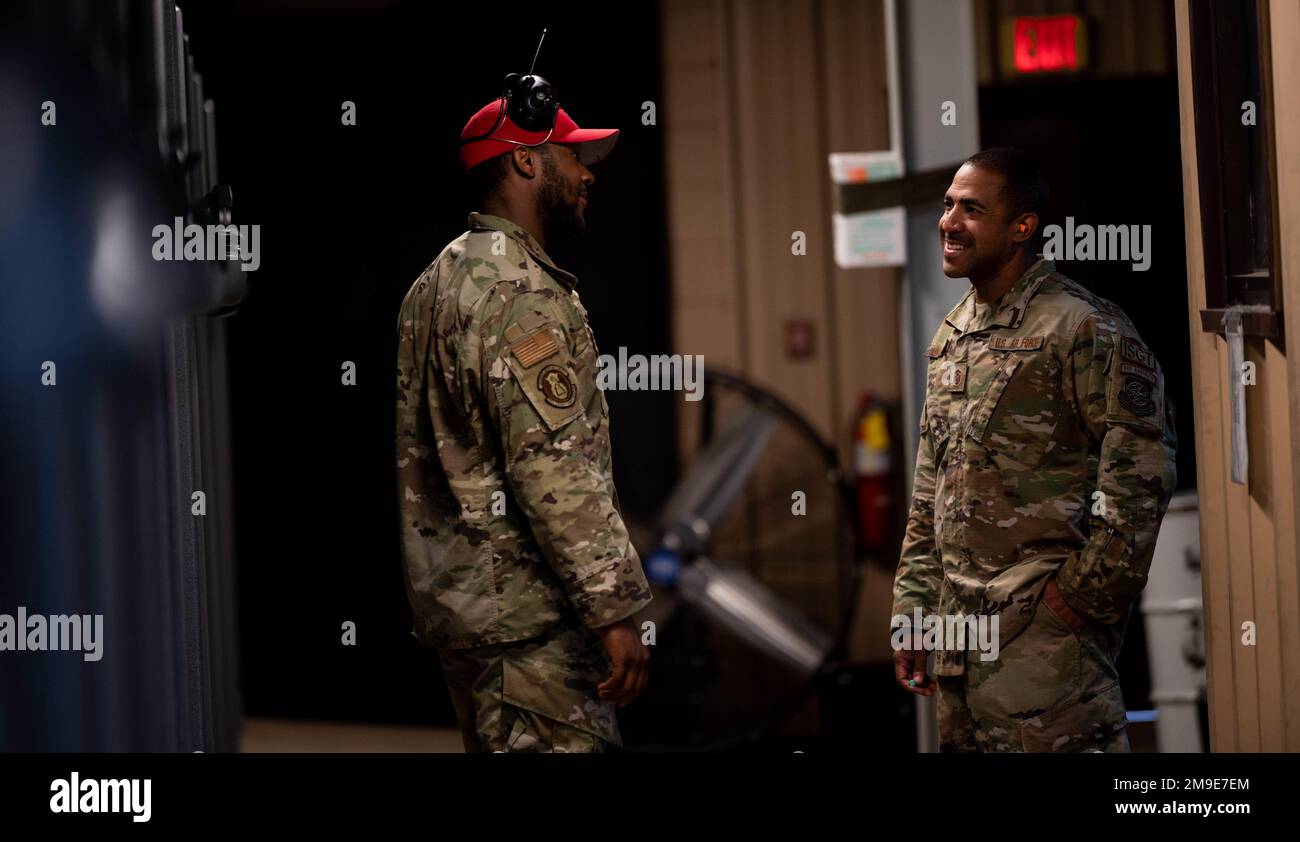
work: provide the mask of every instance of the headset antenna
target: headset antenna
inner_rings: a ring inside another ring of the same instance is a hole
[[[547,31],[548,29],[544,28],[534,57],[532,66],[530,68],[529,75],[533,75],[533,71],[535,67],[536,61],[538,56]]]

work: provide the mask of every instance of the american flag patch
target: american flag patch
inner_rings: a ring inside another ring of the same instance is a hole
[[[520,340],[512,346],[512,352],[521,365],[525,368],[529,368],[557,353],[559,349],[554,337],[549,328],[543,328]]]

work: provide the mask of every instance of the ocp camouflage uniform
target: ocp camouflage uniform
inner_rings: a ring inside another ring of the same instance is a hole
[[[1127,750],[1126,717],[1116,664],[1130,612],[1146,582],[1159,526],[1175,484],[1175,433],[1160,366],[1122,310],[1056,272],[1051,260],[1038,260],[996,304],[977,304],[972,288],[941,324],[928,350],[928,385],[921,420],[911,508],[894,589],[894,613],[911,615],[916,606],[926,613],[999,615],[999,658],[985,662],[976,650],[935,652],[941,749],[1000,751]],[[1040,597],[1052,575],[1069,606],[1093,621],[1076,633]]]
[[[619,511],[612,476],[607,405],[596,381],[598,352],[571,274],[557,268],[531,235],[505,218],[471,213],[467,232],[449,244],[406,293],[399,318],[397,458],[404,564],[417,638],[438,650],[468,750],[601,750],[605,743],[622,745],[613,705],[598,698],[595,689],[611,668],[594,629],[625,619],[650,602],[649,588]]]

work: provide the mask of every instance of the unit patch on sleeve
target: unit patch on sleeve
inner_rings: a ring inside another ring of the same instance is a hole
[[[1124,382],[1118,396],[1120,404],[1131,413],[1140,417],[1151,416],[1155,410],[1155,402],[1153,397],[1154,383],[1146,377],[1130,373],[1124,373]]]
[[[549,365],[542,369],[538,376],[537,385],[547,403],[558,408],[566,408],[574,404],[576,397],[576,389],[570,376],[564,368],[556,365]]]

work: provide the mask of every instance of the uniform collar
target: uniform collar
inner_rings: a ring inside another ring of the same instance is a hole
[[[974,287],[969,288],[964,297],[946,316],[945,321],[960,333],[978,332],[996,326],[1016,328],[1022,321],[1029,302],[1045,278],[1055,271],[1054,261],[1045,258],[1037,260],[994,305],[976,307]]]
[[[550,274],[567,289],[573,290],[578,281],[576,276],[557,267],[534,237],[527,231],[513,222],[502,217],[475,212],[470,212],[468,223],[470,230],[496,230],[504,232],[519,242],[531,256],[543,265]]]

